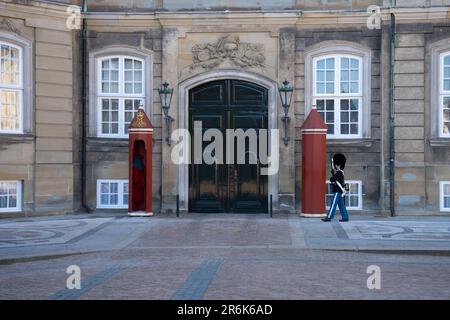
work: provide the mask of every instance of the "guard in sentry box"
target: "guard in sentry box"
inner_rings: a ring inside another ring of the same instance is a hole
[[[333,156],[331,160],[331,164],[332,168],[331,171],[332,177],[330,178],[330,182],[332,186],[333,198],[327,217],[322,219],[322,221],[327,222],[331,221],[334,217],[336,212],[337,207],[339,207],[341,218],[340,222],[345,222],[349,221],[349,218],[345,203],[345,195],[348,190],[348,186],[345,182],[344,177],[344,170],[346,161],[346,157],[342,154],[338,153]]]

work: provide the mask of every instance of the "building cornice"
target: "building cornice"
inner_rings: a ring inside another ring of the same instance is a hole
[[[47,1],[32,1],[22,4],[17,2],[9,1],[0,1],[0,9],[4,10],[8,10],[14,12],[20,12],[32,14],[37,14],[52,17],[58,18],[62,18],[61,13],[65,14],[70,4],[65,4]],[[2,11],[2,15],[5,13]]]
[[[215,11],[162,11],[140,12],[88,12],[85,16],[90,26],[141,27],[149,28],[166,27],[219,26],[223,26],[228,24],[248,26],[259,25],[278,27],[317,25],[333,27],[343,25],[364,25],[370,15],[366,10],[357,10],[259,10],[239,11],[235,10]],[[25,19],[26,25],[30,26],[58,28],[64,29],[66,20],[69,14],[67,12],[68,5],[50,1],[29,1],[26,5],[11,1],[0,1],[1,15],[10,18]],[[395,14],[397,23],[436,22],[450,20],[450,6],[434,6],[430,7],[405,7],[399,8],[381,7],[381,19],[389,22],[391,13]]]
[[[69,16],[67,11],[68,5],[59,4],[52,2],[31,1],[26,4],[21,4],[16,2],[6,1],[0,1],[0,16],[15,19],[19,19],[24,20],[26,26],[37,27],[43,27],[53,29],[67,30],[66,21]]]
[[[363,10],[291,10],[283,11],[180,11],[174,12],[160,11],[136,13],[114,12],[90,12],[85,15],[91,25],[107,25],[114,21],[117,26],[127,26],[134,27],[142,25],[149,26],[174,27],[205,26],[224,25],[228,24],[249,26],[254,25],[291,26],[300,25],[317,25],[328,26],[356,24],[365,24],[370,14]],[[416,8],[380,8],[382,20],[389,21],[391,13],[395,14],[397,23],[428,22],[442,21],[450,19],[450,7],[445,5],[440,7]]]
[[[305,25],[330,25],[328,26],[347,24],[366,24],[367,18],[371,15],[364,10],[316,10],[312,11],[302,11],[302,16],[298,24]],[[394,14],[396,18],[396,23],[436,22],[435,21],[450,19],[450,6],[445,7],[413,8],[380,8],[381,21],[390,21],[390,15]]]
[[[90,12],[85,15],[90,25],[98,25],[107,24],[114,20],[120,26],[154,25],[152,26],[171,27],[205,26],[231,24],[256,25],[295,25],[302,14],[299,10],[294,11],[276,12],[247,11],[243,12],[232,11],[228,12],[164,12],[142,13],[134,13],[130,14],[126,13],[94,12]]]

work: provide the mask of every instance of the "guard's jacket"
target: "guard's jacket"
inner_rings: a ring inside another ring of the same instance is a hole
[[[332,192],[335,193],[343,193],[345,192],[345,188],[344,171],[340,170],[337,170],[330,179],[330,181],[332,185]],[[339,185],[340,183],[340,187]]]

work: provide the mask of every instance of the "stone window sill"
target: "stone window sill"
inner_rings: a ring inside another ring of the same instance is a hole
[[[126,138],[114,138],[94,137],[90,137],[87,141],[88,151],[97,151],[110,152],[114,150],[114,149],[117,150],[128,149],[129,144],[129,140]]]
[[[27,142],[31,142],[35,141],[35,135],[33,134],[28,133],[20,134],[6,134],[0,133],[0,143],[16,143]]]
[[[112,145],[119,146],[123,145],[124,146],[128,146],[129,139],[127,138],[115,138],[97,137],[92,137],[88,138],[87,143],[89,145]]]
[[[372,147],[373,144],[375,140],[374,139],[366,138],[362,138],[360,139],[327,139],[327,145],[332,146],[341,146],[360,147]]]
[[[435,147],[449,147],[450,145],[450,138],[444,138],[438,137],[440,138],[430,138],[429,141],[430,146]]]

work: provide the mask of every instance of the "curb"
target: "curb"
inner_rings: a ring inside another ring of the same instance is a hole
[[[0,265],[8,265],[17,263],[21,263],[37,261],[48,260],[62,258],[70,256],[80,255],[87,254],[103,252],[105,251],[83,251],[85,252],[80,252],[62,253],[58,254],[40,255],[33,256],[17,257],[10,258],[0,259]]]
[[[309,248],[315,250],[330,251],[353,252],[363,253],[380,254],[387,254],[410,255],[417,255],[440,256],[450,256],[450,250],[442,250],[436,249],[438,250],[431,249],[427,250],[421,249],[391,249],[387,248],[381,249],[365,249],[353,248],[355,249],[349,248]]]

